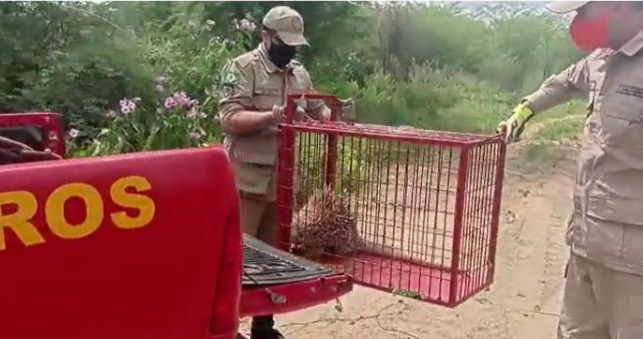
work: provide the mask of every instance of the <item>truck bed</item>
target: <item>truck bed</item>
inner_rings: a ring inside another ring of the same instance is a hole
[[[248,235],[244,235],[243,253],[244,257],[242,279],[242,294],[239,313],[241,317],[266,315],[293,312],[329,302],[342,296],[352,291],[353,285],[352,278],[344,273],[338,273],[318,264],[272,247]]]
[[[333,271],[316,263],[297,257],[291,254],[277,249],[262,242],[257,239],[244,234],[243,256],[244,254],[243,264],[242,287],[249,288],[264,287],[274,285],[292,283],[333,275]]]

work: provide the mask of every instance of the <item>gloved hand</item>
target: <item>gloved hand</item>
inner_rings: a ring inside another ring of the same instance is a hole
[[[285,106],[283,105],[273,105],[272,110],[274,121],[277,123],[282,123],[285,118]]]
[[[511,116],[506,120],[500,123],[497,128],[497,132],[504,135],[504,139],[506,143],[510,143],[516,141],[520,136],[524,130],[524,127],[527,121],[533,117],[533,111],[529,108],[523,103],[514,108]]]
[[[273,115],[274,118],[277,123],[282,123],[285,119],[286,118],[285,105],[273,105],[272,111]],[[294,121],[302,121],[306,115],[305,109],[298,105],[295,114]]]

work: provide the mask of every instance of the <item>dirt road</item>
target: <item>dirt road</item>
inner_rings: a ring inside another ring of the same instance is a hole
[[[280,316],[276,319],[285,335],[293,339],[327,338],[340,339],[359,339],[363,338],[382,339],[406,338],[457,339],[471,338],[482,339],[545,339],[554,337],[565,263],[568,255],[567,248],[564,244],[564,224],[571,207],[571,193],[575,163],[573,159],[574,149],[556,151],[559,158],[537,166],[522,166],[524,157],[519,147],[513,147],[509,152],[504,193],[501,229],[497,259],[496,281],[491,290],[483,293],[454,309],[448,309],[359,287],[351,294],[341,300],[344,311],[340,313],[334,310],[334,304],[328,304],[304,311]]]

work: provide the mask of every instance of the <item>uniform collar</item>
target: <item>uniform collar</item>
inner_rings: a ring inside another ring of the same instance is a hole
[[[619,49],[619,53],[620,52],[627,56],[631,57],[638,53],[642,48],[643,50],[643,31],[641,31]]]
[[[268,52],[265,47],[263,43],[260,43],[257,49],[261,59],[262,63],[269,73],[273,73],[279,71],[281,70],[269,59]]]
[[[283,70],[278,68],[270,59],[268,55],[268,52],[265,47],[263,43],[260,43],[257,49],[261,60],[264,66],[269,73],[281,72],[285,71]],[[288,65],[286,65],[285,69],[287,72],[291,72],[293,68],[292,64],[292,60]]]

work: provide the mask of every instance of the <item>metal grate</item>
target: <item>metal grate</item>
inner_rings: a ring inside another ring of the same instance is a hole
[[[351,256],[340,256],[333,253],[325,253],[315,259],[352,275],[357,283],[410,296],[441,305],[454,306],[489,286],[493,280],[501,190],[504,168],[505,146],[499,137],[440,132],[369,125],[350,125],[335,123],[306,122],[283,124],[279,168],[279,192],[280,224],[283,230],[280,238],[283,248],[292,248],[290,233],[301,233],[292,222],[294,213],[305,218],[309,211],[306,203],[312,194],[327,185],[348,197],[351,211],[357,220],[358,251]]]
[[[332,271],[315,263],[306,261],[286,253],[273,248],[258,240],[244,234],[243,255],[243,269],[242,284],[244,287],[253,286],[262,286],[301,281],[332,274]]]

